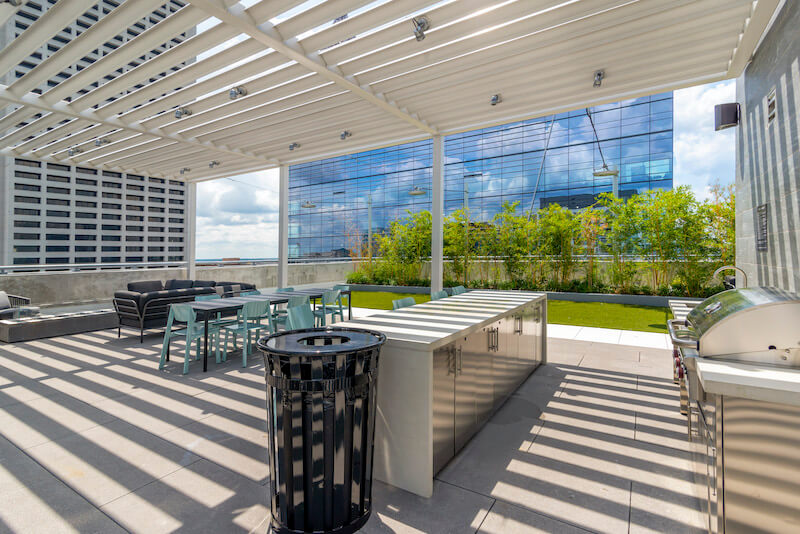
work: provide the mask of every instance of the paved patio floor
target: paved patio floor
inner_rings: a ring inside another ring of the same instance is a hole
[[[267,475],[263,367],[257,356],[243,369],[239,357],[201,373],[201,362],[193,363],[189,376],[180,375],[182,365],[174,360],[163,373],[156,369],[161,336],[149,335],[141,345],[135,335],[118,339],[113,330],[0,346],[0,516],[0,532],[267,532]],[[433,499],[425,500],[378,482],[374,491],[376,508],[364,532],[617,532],[640,531],[683,532],[702,529],[704,522],[693,493],[683,419],[677,411],[678,393],[671,381],[670,353],[665,350],[554,338],[549,340],[550,364],[540,367],[437,478]]]

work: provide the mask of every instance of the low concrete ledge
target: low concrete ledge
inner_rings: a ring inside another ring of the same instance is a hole
[[[110,309],[77,312],[54,315],[41,315],[27,318],[0,320],[0,341],[11,343],[94,331],[118,327],[119,322],[116,313]]]

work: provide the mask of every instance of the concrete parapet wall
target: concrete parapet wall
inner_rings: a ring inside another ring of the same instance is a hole
[[[186,279],[186,268],[156,268],[152,269],[17,273],[0,275],[0,289],[10,294],[25,296],[32,299],[32,305],[49,305],[103,301],[111,299],[115,291],[126,289],[129,282],[151,280]],[[223,266],[197,267],[197,279],[202,280],[241,282],[251,283],[260,288],[276,287],[277,283],[277,265],[233,265]],[[295,285],[343,281],[354,268],[351,261],[324,263],[301,263],[289,265],[289,285]]]

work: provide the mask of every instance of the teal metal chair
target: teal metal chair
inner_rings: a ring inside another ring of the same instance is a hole
[[[315,317],[307,301],[304,305],[287,308],[286,330],[294,330],[305,329],[314,327]]]
[[[222,297],[218,294],[206,294],[204,295],[199,295],[195,296],[195,301],[203,301],[219,299]]]
[[[220,328],[237,322],[236,319],[231,318],[223,319],[221,313],[216,313],[216,319],[208,321],[211,326],[212,322],[216,327]],[[199,295],[195,296],[195,301],[205,301],[221,299],[221,295],[217,294],[208,294],[204,295]],[[231,317],[232,317],[232,314],[225,314]]]
[[[343,284],[338,284],[333,286],[333,289],[338,290],[342,293],[340,297],[344,306],[349,306],[350,301],[350,297],[348,294],[347,296],[343,294],[346,291],[350,291],[350,286]]]
[[[467,291],[465,287],[463,286],[456,286],[452,288],[451,289],[453,295],[457,295],[465,293]]]
[[[249,291],[242,292],[240,296],[250,296],[261,295],[261,292],[257,290],[247,290]]]
[[[293,292],[295,288],[291,287],[280,287],[282,288],[277,288],[276,292]]]
[[[431,300],[437,300],[448,297],[449,296],[446,290],[442,290],[440,291],[436,291],[431,293]]]
[[[393,310],[400,309],[406,307],[414,306],[417,303],[413,297],[406,297],[401,299],[391,301],[393,305]]]
[[[331,322],[335,323],[336,316],[338,315],[340,320],[344,322],[343,310],[341,298],[341,291],[337,289],[324,291],[320,305],[312,312],[317,321],[317,326],[326,326],[327,322],[327,315],[331,314]]]
[[[196,320],[196,311],[186,304],[171,304],[168,316],[159,365],[159,371],[164,368],[171,338],[184,336],[186,344],[185,349],[183,374],[188,374],[191,346],[193,342],[197,342],[196,360],[200,358],[200,351],[201,339],[205,335],[204,323]],[[209,334],[215,341],[216,362],[220,363],[219,340],[219,327],[209,321]],[[175,322],[186,324],[174,330],[172,328]]]
[[[276,325],[282,325],[286,328],[287,316],[287,312],[289,308],[305,305],[310,308],[310,304],[309,297],[304,295],[298,296],[290,296],[286,309],[278,309],[276,304],[273,310],[273,323]]]
[[[275,332],[271,311],[271,305],[269,300],[246,302],[240,311],[237,323],[225,326],[224,329],[225,334],[224,345],[224,360],[227,360],[228,344],[228,335],[233,333],[233,346],[235,351],[236,347],[236,336],[242,337],[242,367],[246,367],[247,363],[247,357],[250,352],[251,346],[251,334],[255,332],[257,336],[263,330],[268,330],[270,334]],[[261,322],[266,319],[267,325]]]

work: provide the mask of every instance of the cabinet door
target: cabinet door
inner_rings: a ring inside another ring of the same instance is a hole
[[[499,336],[498,325],[493,325],[495,330],[475,332],[468,337],[462,350],[462,372],[458,378],[469,375],[474,388],[476,409],[476,426],[473,433],[489,418],[493,408],[494,385],[493,366],[493,352],[489,350],[489,335],[494,336],[494,343],[498,344]]]
[[[455,344],[435,350],[433,356],[433,457],[434,473],[439,472],[455,454],[455,433],[454,429],[455,405]]]
[[[495,408],[502,404],[512,391],[518,371],[519,362],[517,361],[518,343],[518,338],[514,332],[515,319],[511,316],[503,319],[493,326],[499,329],[499,339],[495,346],[490,347],[494,372],[493,395],[493,404]]]
[[[474,369],[474,359],[470,354],[468,344],[469,338],[461,338],[458,344],[455,355],[456,367],[455,392],[455,452],[459,451],[474,433],[477,423],[477,412],[476,373]]]

